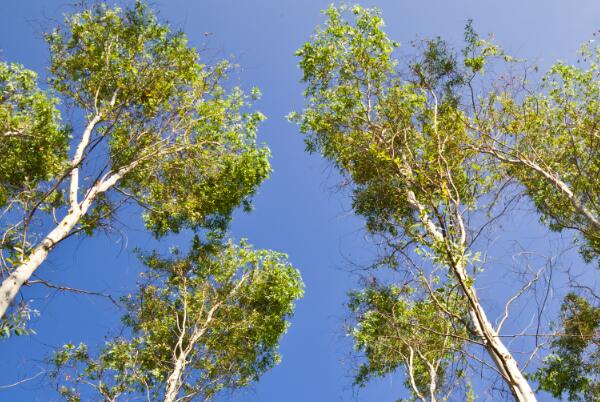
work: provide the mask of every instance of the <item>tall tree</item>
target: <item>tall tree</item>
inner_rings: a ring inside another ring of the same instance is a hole
[[[469,331],[458,353],[466,353],[468,345],[481,345],[487,352],[491,366],[501,377],[517,401],[536,401],[533,389],[521,367],[503,340],[501,333],[513,298],[507,302],[504,315],[496,325],[489,317],[475,287],[476,275],[486,264],[478,258],[477,237],[506,207],[498,204],[495,189],[502,175],[489,168],[489,159],[469,145],[472,140],[470,119],[479,119],[481,108],[475,95],[472,103],[462,101],[489,58],[505,57],[497,46],[479,39],[468,24],[466,31],[467,46],[459,57],[440,39],[424,41],[421,52],[404,72],[391,55],[397,44],[388,39],[382,29],[383,23],[378,11],[356,7],[351,9],[353,17],[345,19],[344,9],[330,8],[326,11],[328,21],[297,53],[307,88],[305,94],[307,104],[302,114],[291,114],[307,137],[308,151],[318,151],[334,164],[352,185],[354,210],[365,218],[368,231],[384,238],[390,254],[418,254],[425,267],[416,272],[406,269],[416,283],[429,294],[428,299],[446,319],[452,322],[432,343],[443,342],[445,334],[461,340],[461,327]],[[449,290],[453,291],[464,303],[466,317],[448,309],[436,296]],[[378,337],[366,338],[362,328],[366,319],[361,315],[357,340],[369,359],[374,355],[365,344],[365,338],[375,348]],[[419,399],[435,399],[436,392],[423,393],[420,387],[410,386]],[[456,359],[441,349],[436,359]],[[381,306],[372,306],[368,318],[380,310]],[[435,330],[439,319],[433,316],[430,330]],[[404,342],[413,342],[405,331]],[[444,368],[444,364],[437,364],[435,372]],[[428,358],[420,364],[434,364]],[[409,350],[398,357],[405,360]],[[388,264],[398,265],[391,257]]]
[[[36,88],[35,74],[15,65],[0,64],[0,148],[4,157],[0,160],[1,253],[0,317],[4,317],[21,288],[45,261],[50,251],[67,238],[81,232],[91,235],[98,229],[110,227],[112,217],[122,205],[132,201],[142,208],[145,225],[157,237],[186,228],[224,229],[234,208],[241,204],[249,208],[249,198],[270,172],[268,148],[256,145],[256,128],[264,115],[248,111],[249,97],[238,88],[227,90],[222,86],[229,66],[225,62],[212,66],[202,65],[198,51],[188,46],[184,33],[171,31],[141,0],[129,9],[111,8],[101,3],[66,17],[65,24],[45,36],[50,48],[49,82],[52,91],[46,93]],[[55,96],[60,96],[68,105],[83,114],[86,122],[80,126],[75,118],[68,126],[61,124]],[[23,316],[15,309],[16,318]]]
[[[254,250],[247,244],[202,244],[196,239],[188,255],[183,256],[178,253],[166,259],[155,253],[144,257],[148,269],[138,291],[124,298],[128,312],[123,318],[124,328],[121,335],[110,339],[95,358],[84,343],[79,345],[68,344],[55,354],[53,376],[60,384],[58,391],[68,401],[92,400],[119,401],[137,397],[148,400],[181,401],[210,400],[220,391],[236,389],[254,382],[266,371],[279,362],[278,341],[288,327],[288,320],[293,312],[294,303],[302,294],[302,284],[299,273],[287,261],[285,255],[265,250]]]

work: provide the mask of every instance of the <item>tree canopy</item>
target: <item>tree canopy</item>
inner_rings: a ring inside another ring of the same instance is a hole
[[[597,210],[595,205],[598,135],[598,99],[597,48],[585,48],[582,54],[589,67],[554,65],[539,88],[532,88],[526,80],[507,73],[508,79],[489,80],[484,74],[488,67],[507,69],[518,62],[493,43],[478,36],[469,21],[465,30],[465,47],[457,52],[439,38],[414,42],[416,51],[404,65],[394,55],[398,43],[387,38],[379,10],[330,6],[325,12],[327,21],[296,53],[306,86],[304,111],[289,116],[301,126],[309,152],[320,152],[348,180],[355,212],[365,218],[367,231],[378,239],[388,257],[377,263],[403,273],[403,283],[389,287],[367,289],[351,295],[354,323],[350,330],[358,350],[364,352],[365,364],[359,366],[356,379],[359,384],[374,376],[382,376],[402,366],[408,388],[418,400],[446,399],[454,378],[464,383],[465,399],[470,393],[459,363],[473,358],[472,347],[481,346],[488,352],[489,360],[483,362],[500,376],[516,400],[536,400],[529,376],[504,343],[501,330],[509,317],[510,305],[536,282],[536,276],[507,301],[503,315],[493,322],[478,294],[476,284],[480,271],[491,268],[481,255],[491,253],[477,240],[493,223],[509,212],[522,192],[530,198],[544,222],[553,230],[574,229],[581,235],[582,253],[589,262],[595,255]],[[406,325],[420,326],[421,318],[429,324],[423,331],[435,334],[423,350]],[[580,384],[597,381],[596,375],[571,365],[568,376]],[[564,354],[564,342],[572,343],[573,330],[556,336],[552,346]],[[582,350],[597,336],[597,330],[588,330],[580,341]],[[419,298],[393,296],[406,287],[417,294]],[[448,300],[458,300],[464,314],[447,307]],[[556,359],[551,357],[542,373],[548,375]],[[419,318],[411,318],[412,305],[419,306]],[[542,378],[540,388],[550,390],[552,386]],[[446,349],[434,346],[451,339]],[[439,329],[440,320],[446,321],[445,331]],[[437,354],[432,359],[428,348],[433,348]],[[423,367],[431,368],[424,377]]]
[[[4,315],[19,291],[59,242],[78,233],[93,234],[99,229],[110,230],[119,207],[133,203],[141,207],[146,227],[157,237],[187,229],[225,230],[234,209],[240,205],[250,209],[250,198],[270,172],[269,149],[256,143],[256,130],[264,115],[248,109],[250,100],[259,96],[258,89],[247,95],[239,88],[226,89],[223,83],[229,67],[225,61],[209,67],[201,63],[198,51],[188,46],[184,33],[173,31],[139,0],[131,9],[111,8],[101,3],[67,16],[64,24],[46,36],[51,56],[48,92],[37,89],[34,74],[14,65],[1,65],[1,127],[0,148],[8,150],[0,175],[3,211],[1,249],[3,256],[0,265],[4,279],[1,286],[0,313]],[[84,116],[85,124],[71,123],[73,140],[69,140],[69,130],[62,125],[57,109],[57,96]]]
[[[137,395],[155,400],[209,400],[220,391],[242,387],[257,380],[266,371],[279,362],[278,341],[288,327],[295,301],[302,296],[302,284],[299,273],[287,261],[285,255],[267,250],[253,250],[244,240],[239,246],[232,243],[202,244],[196,237],[188,255],[182,255],[177,250],[172,257],[165,258],[155,253],[142,257],[147,268],[137,292],[123,298],[128,312],[123,316],[124,334],[108,340],[97,356],[93,356],[85,344],[78,345],[68,344],[55,354],[53,375],[59,383],[59,392],[68,401],[91,400],[127,400]]]
[[[0,133],[1,137],[0,152],[3,156],[0,162],[0,207],[5,207],[10,202],[18,202],[19,198],[27,199],[27,193],[35,190],[39,183],[53,179],[63,170],[68,147],[68,129],[61,124],[60,115],[57,109],[58,99],[39,89],[36,74],[20,65],[0,62]]]
[[[463,45],[454,46],[440,37],[414,40],[406,47],[388,36],[380,9],[333,4],[323,11],[326,20],[297,51],[305,106],[288,116],[303,133],[307,152],[320,154],[335,170],[377,253],[361,273],[357,286],[347,293],[345,334],[352,344],[352,385],[363,388],[378,378],[399,375],[409,401],[475,400],[479,396],[534,402],[540,395],[572,401],[600,401],[600,296],[596,289],[600,262],[600,46],[592,39],[579,48],[577,63],[555,62],[545,73],[478,34],[471,19],[466,22]],[[79,3],[43,36],[50,52],[45,82],[19,63],[0,61],[0,340],[36,332],[29,322],[40,313],[37,301],[27,297],[30,286],[41,284],[58,289],[94,294],[45,281],[50,253],[67,240],[143,229],[160,250],[193,238],[189,249],[172,247],[169,252],[137,250],[142,268],[136,285],[119,298],[120,322],[101,341],[63,341],[44,362],[59,397],[67,401],[209,401],[254,383],[280,362],[278,348],[304,290],[300,274],[285,254],[229,240],[231,219],[238,208],[249,211],[258,188],[271,174],[270,150],[256,139],[264,115],[253,106],[261,95],[258,88],[243,89],[230,78],[236,67],[189,45],[187,36],[162,19],[145,0],[134,0],[121,6],[103,1]],[[538,230],[561,247],[542,245],[543,254],[523,238]],[[540,220],[534,228],[524,228],[513,220]],[[139,222],[121,221],[133,211]]]

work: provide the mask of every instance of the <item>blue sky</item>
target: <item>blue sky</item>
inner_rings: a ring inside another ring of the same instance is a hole
[[[264,95],[256,106],[269,118],[261,127],[259,138],[272,149],[273,176],[260,188],[252,214],[237,213],[230,233],[235,238],[245,237],[255,246],[285,252],[301,271],[306,285],[306,296],[299,302],[292,326],[282,342],[283,362],[249,390],[224,399],[248,402],[369,401],[392,402],[403,395],[402,381],[397,376],[384,379],[357,393],[352,387],[348,360],[350,345],[343,333],[345,292],[356,285],[356,276],[348,272],[352,262],[366,264],[374,254],[361,229],[361,221],[352,215],[347,194],[336,192],[337,175],[319,156],[305,154],[302,137],[295,126],[287,122],[285,114],[302,108],[302,87],[294,53],[322,20],[320,12],[330,1],[302,0],[157,0],[152,3],[173,26],[184,30],[193,46],[206,49],[209,61],[228,57],[240,65],[231,82],[247,88],[258,86]],[[441,36],[451,43],[460,44],[465,20],[473,18],[476,29],[482,34],[493,33],[496,41],[511,54],[534,61],[545,68],[557,59],[572,61],[579,44],[589,39],[600,26],[600,2],[593,0],[419,1],[361,1],[364,6],[377,6],[382,9],[389,37],[404,44],[417,37]],[[42,314],[33,324],[38,335],[0,342],[0,384],[8,384],[40,372],[44,366],[40,361],[51,349],[68,341],[96,343],[109,331],[115,329],[119,313],[109,302],[97,297],[50,294],[44,289],[24,289],[25,298],[33,299]],[[132,251],[134,247],[150,248],[157,246],[142,229],[136,211],[128,211],[120,217],[130,228],[125,237],[119,235],[71,239],[58,247],[40,270],[41,277],[65,285],[121,294],[132,287],[140,267]],[[0,0],[0,60],[21,63],[43,75],[50,55],[40,35],[69,9],[68,0]],[[56,401],[56,395],[44,381],[32,380],[18,387],[0,391],[0,401]],[[550,243],[537,237],[535,218],[522,217],[531,221],[528,231],[524,233],[522,220],[507,223],[522,238],[547,248]],[[186,243],[184,236],[171,239],[160,247]],[[495,302],[492,286],[484,301]]]

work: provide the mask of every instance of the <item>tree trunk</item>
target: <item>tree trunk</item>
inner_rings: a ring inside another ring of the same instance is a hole
[[[474,288],[470,283],[462,257],[454,250],[446,246],[448,263],[458,281],[463,293],[467,298],[469,305],[469,312],[476,334],[481,338],[488,353],[494,362],[517,401],[522,402],[537,402],[534,392],[509,351],[499,337],[493,326],[487,317]],[[420,220],[433,241],[442,244],[451,243],[429,217],[425,209],[412,191],[407,191],[407,200],[418,214]],[[465,233],[460,238],[460,248],[464,249]],[[462,217],[458,218],[462,227]]]
[[[50,250],[67,237],[75,227],[79,221],[87,212],[98,195],[107,191],[113,186],[127,173],[136,165],[137,161],[127,166],[112,174],[107,174],[105,178],[89,189],[80,205],[76,208],[72,208],[60,222],[33,250],[28,256],[26,261],[20,265],[4,280],[0,286],[0,318],[1,320],[21,288],[31,277],[48,255]]]
[[[186,364],[186,360],[187,354],[183,352],[177,359],[174,366],[173,370],[171,374],[167,380],[166,385],[165,397],[164,402],[172,402],[176,401],[181,385],[181,379]]]
[[[38,244],[28,256],[26,261],[20,265],[4,280],[0,286],[0,318],[4,317],[7,310],[22,286],[26,283],[41,264],[46,258],[50,251],[55,245],[68,236],[70,232],[76,225],[85,212],[81,211],[70,211],[53,230]]]
[[[52,248],[62,240],[66,238],[89,208],[100,189],[99,185],[92,187],[82,203],[78,203],[79,179],[79,170],[85,149],[89,143],[90,137],[95,127],[101,120],[101,116],[97,113],[88,123],[83,133],[72,161],[72,169],[70,174],[69,199],[70,210],[57,226],[39,243],[27,257],[26,261],[17,267],[0,285],[0,320],[4,317],[7,310],[21,288],[31,277],[47,256]]]
[[[506,346],[499,337],[493,326],[487,317],[474,288],[468,285],[468,279],[466,275],[464,267],[460,264],[456,264],[453,268],[455,274],[465,295],[469,300],[471,321],[473,322],[477,335],[481,338],[488,353],[496,365],[517,401],[535,402],[537,400],[533,391],[529,383],[519,368],[517,363]]]

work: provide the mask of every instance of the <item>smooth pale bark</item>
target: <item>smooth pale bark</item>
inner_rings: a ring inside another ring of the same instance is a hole
[[[173,370],[167,380],[166,385],[164,402],[175,402],[182,385],[182,381],[185,369],[188,363],[188,357],[200,339],[207,331],[215,313],[223,304],[224,300],[217,302],[208,312],[202,326],[198,327],[196,321],[194,329],[184,349],[183,344],[187,334],[188,317],[187,304],[186,298],[183,299],[183,317],[180,324],[178,320],[179,337],[173,352],[174,364]],[[227,298],[231,297],[236,294],[243,284],[248,279],[248,275],[244,275],[239,280],[232,290],[228,293]]]
[[[487,317],[475,290],[470,283],[462,256],[449,252],[447,257],[449,265],[460,286],[463,293],[467,298],[469,305],[469,313],[477,336],[481,338],[483,344],[517,401],[524,402],[533,402],[537,400],[531,387],[509,350],[500,339],[492,324]],[[443,233],[437,227],[429,217],[425,209],[416,198],[414,192],[408,190],[407,195],[408,202],[418,214],[422,223],[434,241],[441,244],[447,241]],[[462,232],[460,246],[464,251],[464,232]],[[462,227],[462,220],[459,216],[459,222]]]
[[[202,327],[193,332],[188,344],[185,348],[182,347],[186,334],[187,310],[187,306],[184,302],[184,316],[181,331],[175,349],[179,349],[180,353],[173,353],[176,356],[173,370],[166,383],[165,397],[164,402],[174,402],[177,400],[177,396],[182,385],[182,380],[188,357],[195,345],[204,334],[213,318],[214,312],[222,305],[221,301],[212,307],[209,311]],[[239,285],[234,288],[234,293],[239,287]]]
[[[600,221],[598,217],[584,205],[584,204],[573,192],[569,186],[556,175],[543,168],[538,164],[524,157],[509,157],[495,149],[486,147],[484,148],[477,148],[482,152],[486,153],[505,163],[524,166],[528,168],[540,176],[558,189],[569,201],[573,207],[579,214],[580,216],[584,217],[593,228],[600,231]]]
[[[3,317],[6,311],[16,296],[20,289],[29,279],[40,265],[46,258],[50,250],[59,242],[67,236],[69,232],[73,229],[82,216],[81,212],[77,212],[73,211],[65,216],[61,221],[34,249],[29,255],[26,261],[15,269],[11,273],[0,285],[0,318]]]
[[[79,143],[71,163],[71,176],[69,192],[69,201],[71,209],[75,211],[79,208],[78,196],[79,188],[79,170],[83,159],[83,155],[87,146],[88,146],[91,135],[92,132],[101,119],[101,115],[95,115],[89,123],[83,133],[82,138]]]
[[[409,354],[407,361],[408,369],[408,376],[409,382],[413,391],[418,399],[422,402],[428,402],[425,398],[421,393],[418,388],[414,376],[414,352],[413,348],[408,346]]]
[[[47,257],[51,249],[62,240],[66,238],[89,208],[96,194],[88,194],[81,206],[78,201],[79,183],[79,167],[82,162],[84,152],[89,143],[91,135],[95,127],[101,121],[101,116],[97,113],[88,123],[83,133],[72,160],[71,167],[69,193],[69,200],[70,208],[67,214],[52,231],[50,231],[38,245],[29,254],[24,262],[14,270],[11,273],[0,285],[0,318],[4,317],[7,310],[21,288],[31,277],[36,270]],[[86,199],[91,195],[90,200]]]
[[[163,154],[164,150],[157,144],[156,149],[114,172],[109,172],[87,191],[82,201],[78,203],[79,195],[79,170],[82,163],[85,158],[84,154],[90,140],[91,135],[97,124],[101,122],[102,116],[97,114],[88,122],[71,162],[71,168],[69,190],[69,210],[67,214],[54,229],[50,231],[28,255],[24,262],[12,271],[10,275],[0,284],[0,319],[2,319],[21,288],[31,277],[47,257],[51,249],[55,247],[58,243],[68,237],[82,217],[86,214],[98,195],[107,191],[111,188],[126,174],[136,167],[143,160]],[[115,102],[116,93],[110,103],[112,107]]]
[[[466,274],[464,265],[460,264],[456,264],[453,270],[459,282],[461,287],[469,302],[471,319],[475,327],[475,331],[483,341],[484,346],[508,385],[517,401],[525,401],[532,402],[537,400],[533,391],[529,383],[521,371],[512,355],[498,336],[498,334],[487,317],[474,288],[468,285],[468,278]]]
[[[187,356],[186,354],[181,354],[175,362],[173,370],[166,383],[165,402],[172,402],[176,401],[182,382],[182,378],[183,374],[187,361],[186,362]]]
[[[67,214],[52,231],[49,232],[27,257],[26,261],[13,270],[9,276],[4,280],[0,286],[0,318],[4,317],[6,312],[21,288],[31,277],[47,257],[49,253],[58,243],[66,238],[76,226],[82,217],[86,214],[98,195],[108,190],[116,184],[121,177],[133,168],[136,164],[131,164],[115,173],[107,176],[88,191],[83,200],[75,209],[70,209]]]

